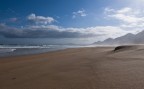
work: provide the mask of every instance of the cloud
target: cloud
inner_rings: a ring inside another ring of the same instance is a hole
[[[39,24],[46,24],[44,25],[52,23],[56,21],[53,17],[48,17],[40,16],[36,16],[35,14],[31,14],[27,16],[27,20],[34,23]]]
[[[91,37],[99,37],[106,38],[110,37],[114,38],[125,34],[130,32],[120,29],[122,28],[111,26],[99,26],[95,27],[79,28],[65,28],[53,25],[45,25],[35,26],[31,26],[23,28],[18,28],[10,27],[6,25],[2,24],[0,24],[0,35],[8,38],[83,38],[88,37],[86,38]],[[100,38],[99,40],[101,40]]]
[[[76,18],[78,16],[83,17],[87,16],[86,11],[83,9],[79,10],[77,12],[73,12],[73,14],[72,18]]]
[[[96,35],[94,34],[89,34],[91,33],[85,34],[81,33],[81,31],[77,31],[69,28],[65,29],[66,28],[61,28],[57,26],[50,25],[44,26],[32,26],[25,28],[19,28],[9,27],[3,24],[1,24],[0,27],[0,35],[8,38],[72,38],[87,37],[91,37]]]
[[[143,14],[144,16],[144,11],[140,9],[135,9],[128,7],[123,8],[118,10],[109,8],[105,8],[105,12],[104,13],[108,16],[106,17],[111,18],[117,20],[121,22],[121,26],[126,27],[133,27],[131,28],[138,27],[143,27],[144,25],[144,18]]]
[[[4,24],[0,24],[0,35],[9,38],[84,38],[93,37],[98,38],[95,40],[101,40],[109,38],[109,37],[114,38],[124,35],[128,33],[136,33],[143,28],[144,24],[142,12],[139,10],[135,10],[131,8],[127,7],[120,9],[105,8],[104,12],[108,19],[109,18],[111,20],[113,19],[120,22],[121,23],[115,26],[97,26],[81,28],[67,27],[58,26],[53,24],[52,23],[56,21],[55,19],[51,17],[37,16],[34,14],[30,14],[27,18],[28,21],[35,23],[30,25],[26,24],[26,25],[20,28],[15,27],[11,27]],[[76,12],[73,12],[74,19],[75,18],[78,16],[82,16],[83,17],[87,15],[84,9],[83,9]]]

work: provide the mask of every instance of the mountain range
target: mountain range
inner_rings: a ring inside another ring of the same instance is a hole
[[[143,31],[141,32],[140,32],[136,34],[129,33],[123,36],[119,37],[112,39],[114,38],[109,38],[103,41],[94,42],[93,44],[98,45],[123,45],[136,44],[144,44],[144,31]]]

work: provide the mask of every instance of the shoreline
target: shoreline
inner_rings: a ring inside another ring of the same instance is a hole
[[[47,48],[41,48],[43,49],[47,49],[47,51],[41,52],[42,51],[38,52],[34,53],[34,51],[32,54],[32,52],[28,54],[29,53],[23,54],[25,53],[16,54],[12,54],[12,52],[7,52],[6,54],[8,55],[1,56],[1,55],[6,53],[2,53],[0,56],[0,58],[12,57],[25,56],[36,55],[48,53],[54,52],[61,51],[69,49],[76,49],[74,48],[66,48],[60,49],[50,50]],[[18,49],[26,49],[24,50],[29,49],[33,49],[31,48],[18,48],[17,50],[16,48],[16,52]],[[40,49],[38,48],[32,48],[35,49]],[[84,48],[85,48],[85,47],[84,46]]]
[[[96,47],[98,46],[94,46],[88,45],[90,46],[82,46],[76,47],[78,46],[74,47],[76,46],[72,47],[68,47],[56,48],[58,47],[54,48],[53,47],[51,48],[46,48],[48,47],[44,48],[19,48],[13,47],[15,48],[11,47],[13,48],[10,47],[6,48],[7,47],[3,48],[0,48],[0,58],[5,57],[11,56],[10,57],[16,56],[20,56],[29,55],[38,54],[50,52],[62,50],[74,48],[87,48],[92,47]]]
[[[26,54],[17,54],[19,55],[15,54],[13,55],[11,54],[12,55],[0,56],[0,58],[14,57],[25,56],[37,55],[50,53],[62,51],[73,49],[79,49],[92,48],[104,48],[113,47],[111,46],[96,46],[94,47],[87,47],[73,48],[66,48],[62,49],[52,50],[49,51],[49,50],[45,52],[34,53]],[[23,48],[21,48],[21,49],[25,49]],[[35,49],[37,49],[36,47]],[[9,51],[8,53],[10,53]],[[26,47],[26,49],[27,49],[27,48]],[[47,49],[47,48],[46,47],[46,49]],[[19,48],[19,49],[20,49],[20,48]]]

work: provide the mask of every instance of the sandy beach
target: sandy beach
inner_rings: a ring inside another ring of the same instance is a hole
[[[46,53],[35,55],[20,56],[0,58],[0,89],[143,89],[144,87],[144,46],[123,46],[116,49],[114,48],[116,47],[98,47],[86,48],[68,49],[60,51]]]

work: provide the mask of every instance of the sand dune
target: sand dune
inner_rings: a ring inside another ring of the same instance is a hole
[[[118,57],[125,58],[144,58],[143,54],[144,56],[144,46],[142,45],[123,45],[125,46],[121,46],[115,47],[113,51],[112,52],[114,53],[109,56],[117,57],[118,59]]]
[[[126,45],[128,46],[108,47],[103,47],[87,48],[69,49],[61,51],[47,53],[36,55],[20,56],[14,57],[0,58],[0,89],[143,89],[144,87],[144,53],[144,46],[140,45],[134,45],[130,46]]]

